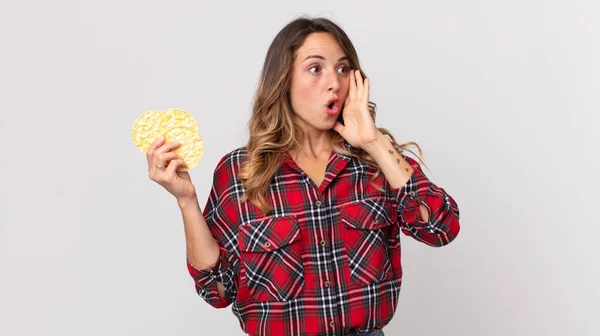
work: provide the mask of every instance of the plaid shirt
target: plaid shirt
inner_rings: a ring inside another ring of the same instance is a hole
[[[426,177],[415,159],[404,157],[415,169],[409,181],[401,188],[391,188],[382,172],[374,182],[384,189],[379,191],[369,183],[377,169],[354,158],[331,153],[322,185],[318,187],[288,155],[272,180],[266,199],[274,208],[266,217],[252,203],[236,201],[246,191],[237,176],[246,155],[246,147],[241,147],[227,154],[219,162],[215,170],[213,185],[203,214],[220,248],[220,258],[214,266],[200,271],[187,261],[188,270],[194,281],[197,293],[214,308],[224,308],[233,303],[232,310],[239,320],[242,330],[251,335],[341,335],[382,329],[392,318],[397,306],[402,277],[400,231],[428,245],[439,247],[450,243],[459,232],[459,209],[452,197]],[[425,205],[431,214],[427,222],[422,219],[418,205]],[[216,281],[222,283],[226,291],[225,300],[218,295]]]

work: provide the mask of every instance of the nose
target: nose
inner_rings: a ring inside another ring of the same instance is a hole
[[[338,73],[334,71],[333,74],[330,74],[328,80],[328,90],[331,91],[335,92],[339,90],[340,86],[340,80],[337,74]]]

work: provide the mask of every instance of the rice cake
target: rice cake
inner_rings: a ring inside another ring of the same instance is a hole
[[[188,128],[180,127],[175,127],[164,132],[165,141],[170,142],[179,142],[180,146],[172,151],[180,156],[183,160],[185,164],[185,167],[181,167],[180,170],[189,170],[197,166],[203,157],[204,149],[204,143],[198,132],[196,132]]]
[[[163,111],[157,110],[153,110],[146,112],[137,118],[133,126],[132,133],[132,137],[135,145],[141,152],[145,153],[158,136],[163,136],[166,142],[179,142],[180,146],[172,151],[183,159],[185,167],[180,167],[179,170],[189,170],[198,165],[202,158],[204,153],[204,142],[200,135],[198,123],[192,115],[184,110],[173,108]]]
[[[138,117],[134,124],[132,131],[132,135],[134,143],[139,150],[145,153],[156,137],[156,130],[154,129],[154,125],[157,117],[164,112],[157,110],[153,110],[145,113]]]

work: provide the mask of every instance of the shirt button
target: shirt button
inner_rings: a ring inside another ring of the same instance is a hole
[[[325,287],[328,288],[330,287],[331,283],[328,281],[325,282]]]
[[[316,206],[319,207],[323,204],[322,203],[320,200],[317,200],[315,203]]]
[[[328,324],[332,327],[336,326],[335,325],[335,322],[333,320]]]
[[[325,247],[327,243],[326,244],[325,240],[321,240],[320,245],[321,243],[321,246]]]
[[[374,225],[378,224],[378,220],[376,219],[374,220],[373,220],[372,224]]]
[[[264,245],[265,248],[268,248],[272,245],[268,242],[266,242]]]
[[[415,192],[414,191],[410,191],[409,194],[411,196],[415,196]]]

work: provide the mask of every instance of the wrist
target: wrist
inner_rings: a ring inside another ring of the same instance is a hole
[[[374,158],[382,153],[387,152],[391,144],[388,138],[379,131],[377,131],[377,135],[376,140],[364,146],[365,152]]]
[[[181,210],[185,210],[187,208],[195,206],[199,206],[199,205],[196,193],[194,191],[194,194],[190,196],[183,197],[177,198],[177,202],[179,207]]]

